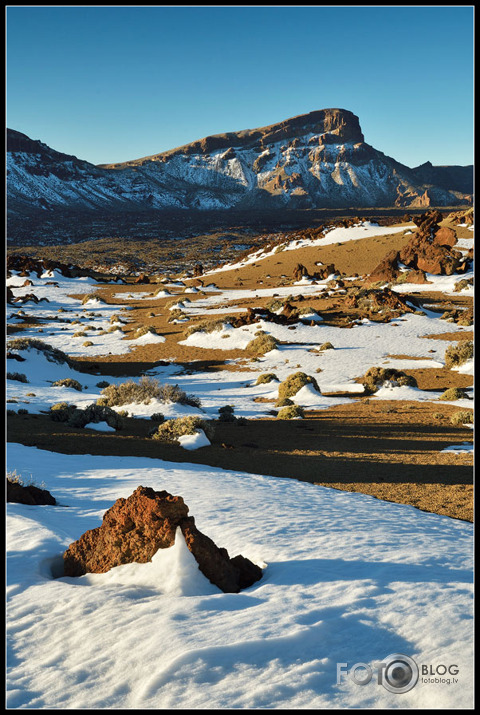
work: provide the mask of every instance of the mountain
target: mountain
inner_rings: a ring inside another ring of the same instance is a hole
[[[55,150],[14,130],[7,130],[7,193],[9,214],[20,215],[31,209],[92,209],[115,210],[164,209],[266,209],[289,208],[417,207],[466,204],[470,202],[472,167],[433,167],[430,163],[411,169],[380,152],[364,141],[358,118],[352,112],[342,109],[324,109],[295,117],[267,127],[210,136],[172,150],[119,164],[95,165]]]

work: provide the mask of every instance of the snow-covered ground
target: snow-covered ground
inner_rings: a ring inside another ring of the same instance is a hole
[[[8,708],[147,709],[472,708],[472,525],[356,493],[341,492],[296,481],[152,459],[63,455],[10,443],[7,468],[49,489],[60,505],[37,507],[14,504],[7,505],[7,624]],[[346,402],[363,388],[355,380],[371,367],[442,368],[447,342],[422,336],[470,330],[439,319],[439,314],[425,308],[420,314],[406,314],[385,324],[362,320],[350,330],[319,324],[286,326],[263,322],[235,329],[228,325],[213,333],[195,332],[182,342],[198,348],[243,350],[260,329],[279,340],[277,348],[233,371],[186,371],[174,362],[149,370],[149,375],[201,398],[201,408],[156,400],[116,407],[142,419],[160,411],[167,419],[189,415],[215,419],[221,406],[232,404],[238,417],[264,417],[273,405],[256,399],[278,397],[278,381],[255,385],[258,375],[273,371],[280,381],[299,370],[315,377],[323,393],[347,393],[330,397],[305,385],[292,400],[308,409],[323,409]],[[200,529],[235,556],[239,552],[264,568],[263,579],[241,594],[223,594],[201,575],[180,534],[173,548],[157,553],[151,563],[125,565],[102,575],[87,575],[78,579],[58,577],[60,556],[70,543],[101,523],[103,513],[120,497],[128,497],[139,484],[183,496]],[[17,334],[40,339],[70,356],[123,354],[135,346],[166,340],[151,333],[130,341],[121,330],[109,333],[114,315],[119,329],[128,319],[128,301],[152,297],[141,293],[119,293],[117,306],[97,300],[95,282],[48,272],[39,278],[31,273],[32,286],[23,286],[26,278],[15,274],[7,280],[16,297],[32,293],[48,301],[7,306],[7,322],[20,324],[21,311],[45,322]],[[7,378],[8,409],[38,413],[61,401],[85,407],[100,398],[103,380],[116,385],[127,379],[82,373],[34,348],[14,350],[23,360],[8,359],[7,372],[24,374],[27,382]],[[201,300],[186,303],[183,283],[169,284],[187,316],[233,314],[244,298],[297,294],[315,297],[327,284],[302,281],[296,285],[250,291],[207,286]],[[394,653],[413,658],[420,670],[419,682],[407,693],[391,692],[377,680],[386,657]],[[383,386],[370,400],[422,400],[438,410],[438,393],[415,388]],[[352,241],[386,232],[386,228],[362,225],[328,232],[318,243]],[[397,291],[439,290],[453,296],[457,276],[428,276],[430,285],[397,285]],[[208,448],[208,438],[202,430],[181,440],[184,449]],[[362,686],[353,681],[352,669],[357,664],[360,680],[372,668],[372,680]],[[51,384],[67,377],[79,381],[81,390]],[[471,442],[447,447],[456,454],[474,450]],[[464,399],[447,404],[472,408],[472,388]],[[459,367],[460,373],[473,374],[473,360]],[[102,432],[112,430],[103,422],[86,426]],[[93,294],[86,304],[71,295]],[[329,341],[334,349],[317,349]],[[251,261],[264,257],[257,251]]]
[[[35,709],[209,709],[472,708],[472,525],[370,497],[287,480],[151,459],[62,455],[13,444],[8,446],[8,468],[46,485],[60,505],[37,507],[8,503],[7,518],[8,707]],[[61,554],[82,533],[101,524],[102,515],[118,497],[128,497],[139,484],[183,496],[199,528],[234,555],[241,553],[263,567],[263,579],[239,594],[223,594],[202,576],[180,536],[172,548],[157,554],[151,563],[118,567],[107,574],[55,579]],[[412,658],[420,670],[419,682],[407,693],[393,693],[377,682],[378,663],[397,653]],[[366,664],[355,672],[360,680],[372,669],[372,681],[360,687],[352,678],[352,667],[360,663]]]

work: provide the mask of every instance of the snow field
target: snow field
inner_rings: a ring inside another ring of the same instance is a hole
[[[44,483],[62,505],[50,508],[8,504],[8,705],[12,708],[379,708],[471,707],[473,669],[471,657],[472,525],[405,506],[289,480],[232,472],[196,465],[166,463],[159,460],[89,456],[61,455],[13,444],[8,449],[8,467]],[[139,484],[183,495],[199,528],[234,555],[239,552],[265,568],[262,580],[240,594],[223,594],[202,576],[179,538],[171,549],[156,555],[151,563],[126,565],[102,575],[53,579],[62,551],[86,530],[99,525],[104,512],[119,496],[128,497]],[[419,664],[456,663],[459,683],[431,685],[420,682],[407,694],[391,694],[374,680],[361,688],[346,677],[337,684],[337,663],[377,662],[393,652],[407,654]]]

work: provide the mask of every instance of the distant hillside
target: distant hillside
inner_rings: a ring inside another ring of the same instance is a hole
[[[452,206],[472,202],[472,167],[433,167],[430,163],[411,169],[380,152],[364,141],[358,118],[345,109],[324,109],[295,117],[267,127],[211,136],[172,150],[123,163],[97,166],[57,151],[14,130],[7,130],[7,193],[9,214],[19,216],[34,208],[52,211],[63,208],[74,209],[140,210],[148,209],[248,210],[373,207],[399,207]]]

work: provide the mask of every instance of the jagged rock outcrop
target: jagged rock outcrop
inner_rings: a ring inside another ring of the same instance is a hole
[[[442,215],[436,211],[426,213],[414,219],[418,227],[407,245],[402,248],[399,253],[399,260],[408,267],[428,273],[439,275],[452,275],[465,260],[461,252],[454,250],[451,246],[452,235],[437,224],[442,219]]]
[[[206,577],[223,591],[235,593],[261,579],[262,572],[260,568],[241,555],[230,559],[226,549],[217,547],[212,540],[196,528],[194,518],[188,515],[188,507],[181,496],[174,496],[165,491],[159,492],[147,487],[139,486],[128,499],[120,498],[104,515],[102,525],[85,533],[67,549],[64,555],[64,576],[79,576],[88,572],[103,573],[118,565],[134,562],[147,563],[160,548],[168,548],[174,544],[177,527],[182,530],[187,546],[197,561],[199,568]]]
[[[295,267],[293,271],[293,279],[296,281],[300,281],[304,276],[308,276],[308,271],[304,265],[299,263],[295,266]]]
[[[398,277],[400,273],[400,269],[398,263],[399,255],[398,251],[391,251],[386,255],[369,275],[366,282],[370,283],[383,282],[394,282]]]

